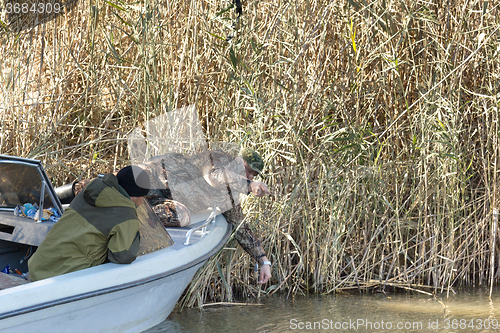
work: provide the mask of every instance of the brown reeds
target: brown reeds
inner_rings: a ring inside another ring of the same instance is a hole
[[[267,161],[266,178],[274,194],[268,199],[246,198],[247,219],[261,236],[274,268],[270,287],[256,286],[251,259],[236,246],[230,245],[201,269],[181,303],[187,306],[283,291],[293,294],[334,291],[352,288],[411,288],[442,293],[458,286],[487,286],[498,279],[500,260],[492,213],[498,206],[500,43],[500,5],[490,1],[401,1],[385,0],[293,1],[243,2],[243,15],[237,19],[230,1],[143,1],[130,5],[117,1],[80,1],[66,13],[33,27],[11,30],[5,21],[0,40],[1,152],[43,159],[56,184],[110,170],[127,163],[126,134],[143,122],[163,112],[196,103],[208,140],[237,142],[258,149]]]

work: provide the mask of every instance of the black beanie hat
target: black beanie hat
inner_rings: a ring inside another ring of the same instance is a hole
[[[127,166],[119,171],[116,177],[117,177],[119,184],[127,193],[131,197],[140,197],[145,196],[148,194],[150,186],[150,180],[148,175],[145,171],[140,168],[136,166]]]

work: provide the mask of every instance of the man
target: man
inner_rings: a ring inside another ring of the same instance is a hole
[[[171,153],[154,157],[147,162],[138,166],[151,176],[151,189],[146,197],[153,210],[165,226],[175,227],[184,226],[190,221],[184,218],[185,224],[178,217],[179,209],[172,200],[179,202],[192,212],[202,211],[214,206],[219,207],[227,221],[233,224],[236,230],[235,237],[244,250],[252,256],[261,266],[259,278],[259,283],[265,284],[271,276],[271,264],[260,242],[253,233],[247,223],[242,223],[244,217],[238,195],[252,193],[259,198],[271,193],[266,184],[252,180],[263,171],[264,164],[262,159],[257,152],[247,148],[242,148],[236,158],[218,150],[199,153],[191,156],[186,156],[176,153]],[[76,195],[86,187],[90,180],[83,180],[55,189],[60,199],[71,201],[73,196]]]
[[[140,166],[151,174],[152,178],[151,190],[146,198],[155,212],[166,226],[184,226],[178,222],[170,220],[171,214],[167,214],[172,205],[170,200],[175,200],[183,204],[192,212],[204,210],[208,207],[216,206],[220,208],[227,221],[233,224],[236,229],[235,238],[245,251],[251,255],[261,266],[259,278],[259,283],[266,283],[271,276],[270,263],[260,241],[256,238],[247,224],[242,222],[244,217],[238,195],[252,193],[259,198],[271,193],[266,184],[252,180],[264,169],[264,163],[258,153],[248,148],[243,148],[235,159],[222,151],[210,151],[188,156],[172,153],[155,157]]]
[[[146,172],[136,167],[129,166],[120,170],[116,176],[109,174],[94,180],[77,195],[59,221],[55,223],[44,240],[28,263],[30,279],[35,281],[99,265],[109,261],[120,264],[127,264],[134,261],[138,252],[140,240],[139,228],[140,223],[137,217],[136,209],[141,203],[144,196],[148,193],[150,184],[149,177]]]

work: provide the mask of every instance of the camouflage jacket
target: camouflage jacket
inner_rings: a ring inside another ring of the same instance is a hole
[[[183,204],[192,212],[204,210],[215,205],[220,208],[227,221],[233,224],[236,230],[235,237],[244,250],[258,261],[265,255],[261,243],[254,235],[247,223],[243,223],[244,216],[239,199],[239,194],[249,194],[248,183],[243,162],[240,158],[234,158],[221,151],[209,151],[190,156],[174,153],[167,154],[155,157],[140,166],[152,174],[152,188],[147,197],[148,201],[164,224],[171,226],[172,219],[162,219],[162,215],[168,217],[174,215],[166,212],[169,208],[164,199],[174,200]]]

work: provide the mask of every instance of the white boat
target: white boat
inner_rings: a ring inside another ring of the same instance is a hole
[[[143,204],[144,209],[138,214],[141,218],[141,254],[132,264],[124,265],[109,263],[75,272],[35,282],[26,282],[21,278],[9,273],[8,280],[21,282],[18,286],[0,290],[0,332],[120,332],[141,332],[165,320],[198,269],[225,244],[231,233],[231,228],[222,215],[215,214],[215,210],[192,216],[192,222],[189,228],[163,228],[148,206]],[[61,213],[63,209],[40,162],[36,160],[0,155],[0,269],[8,265],[14,270],[27,272],[27,259],[22,260],[39,245],[54,222],[34,220],[14,215],[14,208],[27,202],[37,203],[40,208],[52,207]],[[5,278],[7,274],[0,273]]]

